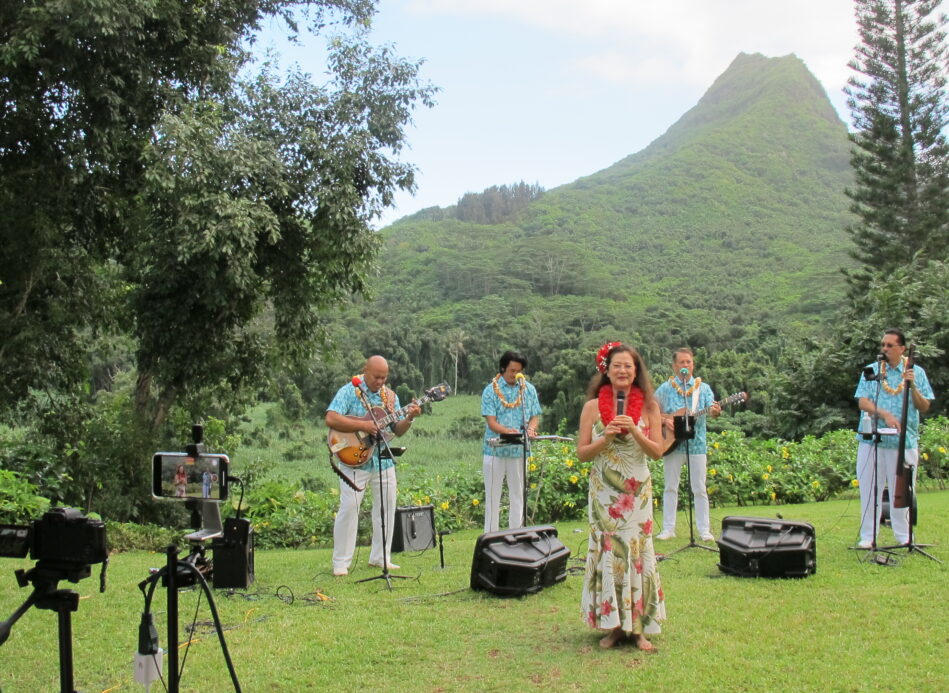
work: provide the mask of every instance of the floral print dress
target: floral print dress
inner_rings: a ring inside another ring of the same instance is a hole
[[[620,627],[627,633],[648,635],[660,632],[659,622],[665,619],[665,605],[653,545],[653,507],[652,483],[645,454],[630,436],[616,437],[594,460],[590,472],[588,503],[589,531],[588,552],[581,601],[582,615],[587,624],[594,628],[610,630]],[[598,420],[593,431],[594,438],[601,436],[604,429],[602,421]]]

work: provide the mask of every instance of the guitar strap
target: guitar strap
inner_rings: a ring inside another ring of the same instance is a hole
[[[336,465],[333,459],[333,453],[329,452],[329,463],[333,470],[342,481],[352,489],[357,492],[362,492],[365,487],[360,487]]]

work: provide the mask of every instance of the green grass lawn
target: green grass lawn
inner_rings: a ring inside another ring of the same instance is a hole
[[[655,691],[943,691],[949,689],[949,608],[946,604],[947,566],[901,551],[897,565],[885,567],[860,560],[867,554],[847,549],[855,542],[860,503],[847,499],[795,506],[712,509],[715,526],[727,515],[764,515],[811,522],[817,531],[818,573],[803,579],[773,580],[726,577],[717,569],[718,554],[692,548],[660,563],[668,615],[654,655],[644,655],[627,646],[604,652],[597,645],[598,635],[581,622],[579,612],[580,575],[571,574],[565,582],[526,598],[504,599],[468,589],[476,530],[445,536],[445,568],[441,569],[438,550],[392,556],[411,580],[394,580],[391,592],[382,581],[356,582],[379,572],[366,566],[368,547],[361,547],[351,576],[337,579],[330,575],[330,550],[256,552],[256,581],[249,594],[214,593],[243,691],[359,690],[374,691],[592,691],[641,689]],[[164,561],[164,555],[136,552],[112,557],[106,593],[98,593],[98,573],[74,586],[82,597],[73,619],[76,688],[83,691],[141,690],[131,673],[143,600],[137,584]],[[33,608],[22,617],[0,650],[0,689],[5,693],[58,691],[57,619],[54,613]],[[196,615],[196,628],[182,679],[182,691],[232,691],[206,603],[193,591],[181,592],[181,641]],[[949,561],[949,491],[920,494],[918,541],[935,543],[930,552]],[[0,560],[0,618],[7,618],[29,593],[16,584],[13,569],[33,566],[29,561]],[[560,537],[576,556],[582,555],[586,540],[582,523],[559,524]],[[165,591],[159,588],[153,607],[163,647],[167,647]],[[685,538],[657,544],[659,551],[669,551],[686,543]],[[294,594],[292,603],[276,598],[278,594]]]

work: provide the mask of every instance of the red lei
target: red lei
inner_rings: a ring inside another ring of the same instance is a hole
[[[616,416],[612,384],[607,383],[600,388],[598,396],[598,404],[600,416],[604,426],[608,425]],[[637,425],[640,421],[644,400],[644,393],[637,385],[631,385],[628,393],[626,405],[626,412]]]

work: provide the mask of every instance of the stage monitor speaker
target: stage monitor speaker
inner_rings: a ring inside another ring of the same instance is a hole
[[[213,560],[212,583],[215,589],[246,589],[254,580],[254,539],[253,528],[247,519],[229,518],[225,521],[223,536],[212,540]]]
[[[557,529],[552,526],[535,526],[484,533],[478,538],[474,551],[471,575],[471,589],[476,590],[482,589],[500,596],[519,596],[536,593],[542,589],[565,580],[567,564],[570,552],[557,537]]]
[[[717,542],[720,550],[720,561],[718,565],[722,572],[743,577],[804,577],[816,572],[816,542],[814,528],[808,523],[758,517],[725,517],[722,522],[722,531]]]
[[[422,506],[411,506],[397,507],[392,539],[391,552],[418,551],[436,547],[436,536],[434,526],[434,510],[432,504]]]

